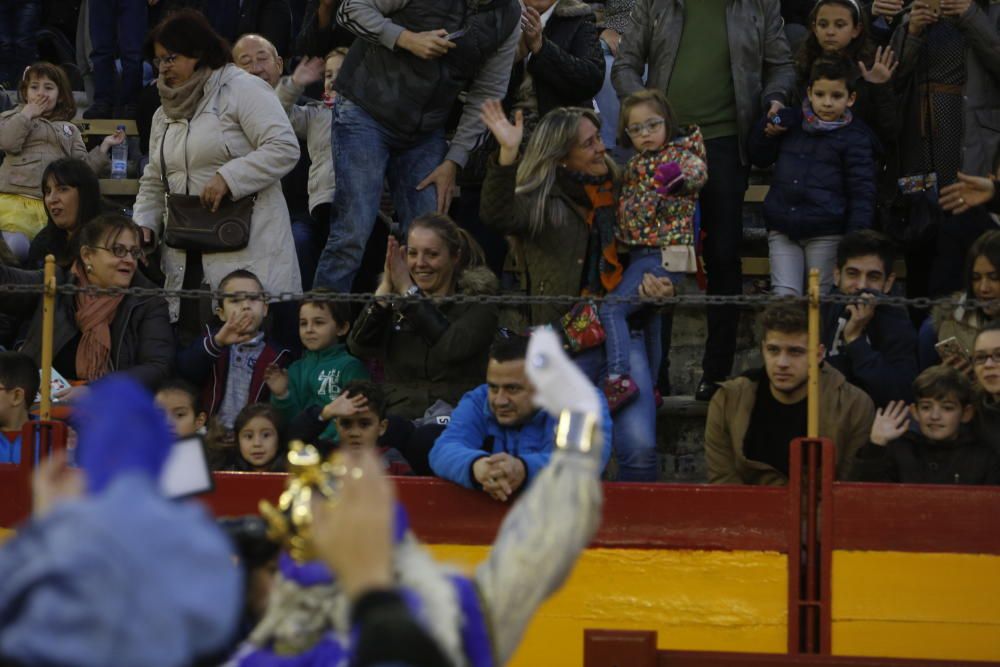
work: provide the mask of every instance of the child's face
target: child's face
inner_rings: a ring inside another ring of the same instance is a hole
[[[344,61],[344,55],[336,54],[329,57],[325,63],[324,86],[324,92],[331,94],[335,94],[333,88],[333,84]]]
[[[974,408],[970,405],[963,406],[954,395],[949,395],[939,399],[933,398],[920,398],[911,407],[911,413],[918,424],[923,435],[932,441],[948,441],[957,438],[961,424],[970,422],[974,414]]]
[[[27,418],[28,411],[23,389],[19,387],[7,387],[0,380],[0,427],[13,430],[19,427],[23,419]],[[32,396],[30,400],[35,399]]]
[[[200,428],[204,426],[207,417],[204,412],[196,412],[190,396],[182,391],[172,389],[158,392],[155,396],[155,402],[164,412],[173,432],[175,438],[179,439],[195,435]]]
[[[349,328],[349,323],[339,323],[333,318],[328,309],[322,306],[311,304],[304,304],[300,307],[299,316],[299,334],[304,347],[310,351],[317,351],[325,349],[337,343],[340,337],[345,336]]]
[[[637,150],[642,151],[657,150],[663,147],[667,141],[665,120],[662,114],[650,104],[641,104],[630,110],[626,131]]]
[[[43,76],[33,76],[29,81],[26,92],[26,99],[28,103],[33,103],[39,106],[43,109],[43,113],[50,111],[55,108],[58,98],[59,92],[57,84],[48,78]]]
[[[841,52],[848,47],[851,42],[861,34],[861,25],[855,22],[853,14],[847,7],[837,4],[825,4],[819,8],[813,28],[813,32],[824,53],[829,54]]]
[[[388,421],[380,418],[374,411],[368,409],[350,416],[338,417],[336,423],[340,439],[340,446],[355,449],[372,448],[377,447],[377,441],[385,432]]]
[[[238,433],[238,443],[241,455],[256,469],[266,468],[276,457],[278,448],[278,433],[273,423],[264,416],[256,416],[249,420]]]
[[[817,79],[808,89],[808,97],[813,110],[822,121],[836,121],[841,119],[849,107],[853,106],[856,95],[848,92],[846,82],[841,80]]]
[[[251,295],[244,297],[230,297],[224,298],[220,307],[216,309],[216,313],[222,322],[227,322],[234,318],[238,321],[242,317],[247,323],[247,327],[241,333],[254,333],[259,331],[268,311],[268,305],[261,296],[252,295],[263,290],[257,281],[247,278],[233,278],[226,282],[222,291],[231,293],[245,292]]]

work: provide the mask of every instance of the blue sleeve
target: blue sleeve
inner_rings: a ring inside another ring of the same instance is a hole
[[[429,463],[435,475],[471,489],[476,487],[470,471],[476,459],[489,455],[480,449],[487,434],[483,417],[483,413],[487,388],[483,385],[465,394],[459,402],[452,414],[449,424],[437,439],[429,455]]]
[[[185,380],[192,383],[199,388],[208,380],[211,370],[217,359],[226,353],[226,348],[219,348],[214,341],[214,332],[210,330],[205,335],[197,339],[185,348],[179,351],[176,358],[177,370],[178,375]]]
[[[765,168],[774,164],[778,158],[782,136],[769,137],[764,133],[769,118],[764,117],[752,128],[749,138],[749,156],[753,165],[760,168]]]
[[[604,437],[604,444],[602,452],[602,474],[609,461],[613,447],[613,420],[605,397],[601,391],[599,394],[601,402],[602,414],[602,429]]]
[[[877,406],[883,406],[894,400],[912,400],[911,385],[917,374],[916,336],[906,313],[900,309],[880,307],[885,309],[878,327],[870,332],[878,335],[879,350],[873,348],[867,335],[863,335],[844,347],[844,353],[849,359],[852,372],[861,382]]]
[[[857,140],[849,142],[844,153],[843,161],[844,171],[844,181],[846,185],[848,209],[846,233],[872,227],[875,215],[876,183],[876,174],[873,143],[866,127],[864,132],[856,132]],[[855,118],[855,122],[862,122]]]

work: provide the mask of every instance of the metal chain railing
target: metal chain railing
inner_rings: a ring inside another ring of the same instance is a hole
[[[712,295],[701,293],[685,294],[660,298],[649,298],[630,295],[587,296],[555,295],[531,295],[512,293],[471,295],[423,296],[377,295],[373,293],[338,293],[321,290],[302,292],[233,292],[221,290],[197,290],[133,287],[123,288],[115,287],[101,288],[93,286],[81,287],[66,283],[56,287],[58,294],[73,295],[82,292],[95,295],[151,297],[190,299],[209,299],[261,297],[269,301],[302,301],[363,303],[429,300],[439,304],[454,303],[494,304],[511,306],[552,304],[569,305],[584,300],[596,303],[641,303],[660,306],[688,306],[721,305],[759,307],[776,302],[808,303],[808,296],[752,295]],[[872,296],[874,304],[928,309],[940,305],[973,309],[990,303],[955,296],[910,298],[894,295]],[[44,294],[44,285],[38,284],[0,284],[0,298],[9,294]],[[820,294],[820,303],[858,304],[863,297],[839,293]]]

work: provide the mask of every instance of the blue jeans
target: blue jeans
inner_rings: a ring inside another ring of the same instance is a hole
[[[627,318],[648,305],[637,302],[606,303],[601,304],[599,312],[600,319],[606,333],[607,367],[609,375],[630,375],[632,371],[628,353],[630,337]],[[661,249],[657,248],[638,247],[630,250],[629,263],[618,286],[611,292],[611,296],[637,297],[639,288],[646,272],[658,277],[668,277],[677,285],[680,276],[662,267]],[[652,375],[658,373],[662,356],[661,341],[662,317],[652,313],[643,328],[643,332],[647,354],[647,364]]]
[[[632,372],[632,378],[639,390],[637,397],[616,412],[613,418],[613,451],[618,467],[618,481],[656,482],[659,478],[659,469],[656,450],[656,409],[653,390],[653,378],[650,372],[643,332],[632,332],[629,339],[628,351]],[[573,361],[595,382],[606,376],[605,347],[599,346],[578,354]]]
[[[412,219],[422,214],[435,211],[437,204],[435,188],[430,186],[419,192],[415,187],[443,161],[447,148],[443,130],[436,130],[413,141],[403,140],[382,126],[359,106],[342,97],[334,107],[332,136],[336,183],[329,235],[317,267],[314,286],[328,288],[341,292],[349,292],[364,255],[365,246],[373,228],[379,208],[383,183],[387,177],[404,236]]]
[[[312,215],[296,214],[291,214],[291,225],[302,282],[303,291],[311,290],[320,252],[325,243],[328,234],[331,208],[329,204],[323,204],[316,207]]]
[[[0,82],[12,89],[16,90],[20,82],[25,68],[38,60],[37,41],[37,33],[39,26],[40,2],[36,0],[1,0],[0,5]]]
[[[147,0],[102,0],[89,3],[89,27],[92,46],[90,58],[94,74],[94,104],[115,104],[115,56],[120,56],[122,69],[121,84],[121,104],[137,104],[142,81],[142,47],[147,28]]]

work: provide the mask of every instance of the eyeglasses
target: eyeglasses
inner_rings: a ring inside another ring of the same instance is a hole
[[[994,364],[1000,365],[1000,348],[998,348],[988,352],[984,351],[975,353],[972,357],[972,363],[976,366],[982,366],[986,364],[988,360],[992,360]]]
[[[102,250],[109,252],[116,257],[120,259],[130,255],[136,261],[141,260],[144,256],[144,251],[139,247],[129,247],[119,244],[114,244],[111,248],[96,246],[91,246],[92,248]]]
[[[173,65],[176,60],[179,56],[179,54],[172,54],[172,53],[160,58],[153,58],[152,64],[155,68],[160,69],[161,65]]]
[[[654,118],[642,123],[638,123],[630,125],[625,128],[626,133],[631,137],[635,137],[654,132],[660,127],[664,125],[665,120],[661,118]]]

